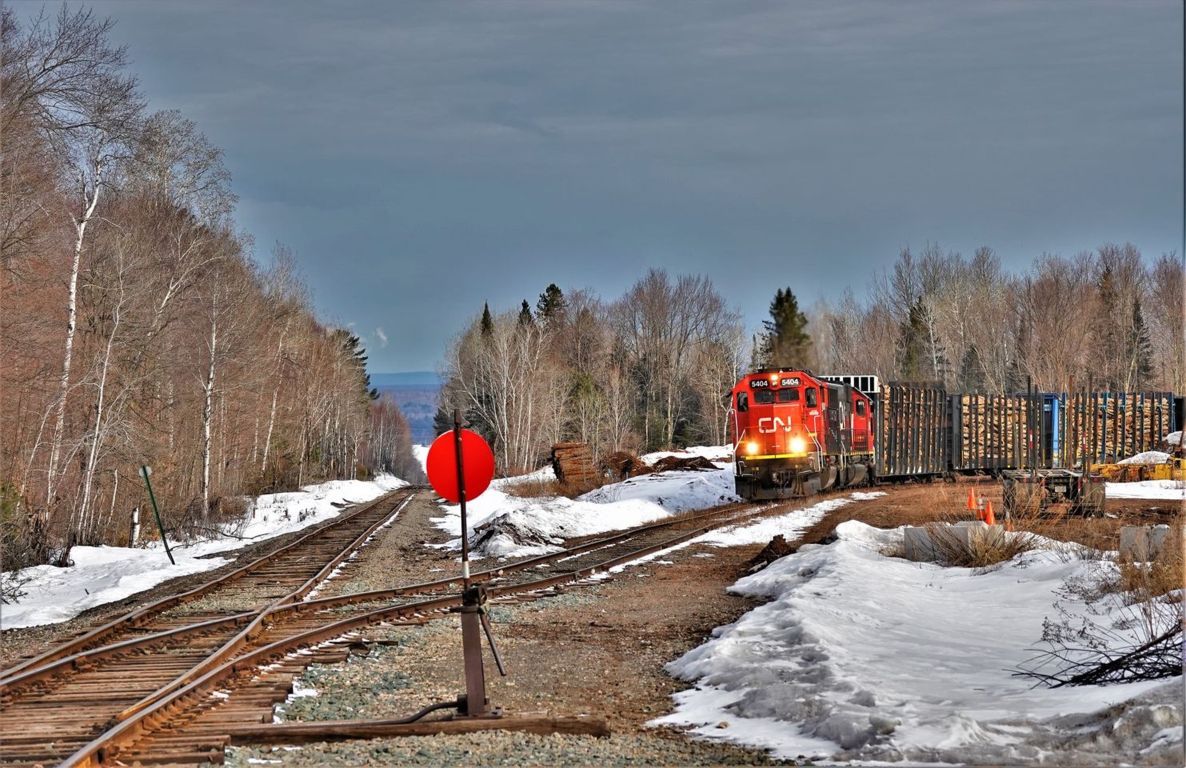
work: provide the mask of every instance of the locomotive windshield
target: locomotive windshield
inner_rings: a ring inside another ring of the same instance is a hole
[[[776,399],[778,403],[798,402],[800,398],[799,395],[799,390],[796,388],[785,388],[776,391]]]
[[[773,391],[766,389],[761,389],[753,392],[753,399],[756,404],[773,404],[775,396]]]

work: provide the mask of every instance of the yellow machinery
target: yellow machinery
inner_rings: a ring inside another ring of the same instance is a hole
[[[1175,457],[1161,463],[1151,464],[1122,464],[1112,463],[1091,465],[1090,469],[1091,473],[1103,475],[1109,482],[1133,482],[1147,480],[1186,480],[1186,458]]]

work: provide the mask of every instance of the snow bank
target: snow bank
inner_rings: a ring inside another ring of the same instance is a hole
[[[662,451],[645,454],[640,457],[645,463],[652,465],[662,458],[673,457],[685,458],[692,457],[702,457],[717,463],[728,463],[732,461],[733,451],[733,445],[724,445],[720,446],[693,446],[680,451]]]
[[[1146,451],[1124,459],[1116,463],[1125,465],[1134,464],[1141,465],[1148,464],[1161,464],[1166,462],[1171,458],[1170,454],[1158,451]]]
[[[1140,482],[1117,483],[1110,482],[1106,484],[1106,498],[1126,498],[1147,499],[1186,500],[1186,483],[1179,480],[1149,480]]]
[[[1042,635],[1043,619],[1054,614],[1055,593],[1067,578],[1082,574],[1092,565],[1046,552],[1030,552],[988,573],[889,558],[880,552],[902,538],[901,530],[882,531],[851,520],[837,527],[838,542],[828,546],[810,545],[737,582],[731,592],[773,601],[714,631],[714,638],[667,666],[672,674],[696,686],[675,696],[677,711],[653,723],[690,726],[698,735],[771,748],[777,757],[942,762],[1015,762],[1041,759],[1069,731],[1068,716],[1095,711],[1165,686],[1157,682],[1105,687],[1038,689],[1010,672],[1030,656]],[[1152,720],[1162,728],[1176,724],[1159,708]]]
[[[875,492],[867,493],[857,492],[846,498],[831,499],[819,502],[804,509],[796,510],[780,516],[766,519],[747,525],[716,530],[697,538],[693,542],[725,547],[768,543],[777,535],[782,535],[789,540],[797,539],[801,534],[825,516],[828,512],[854,502],[885,496],[884,492]]]
[[[430,446],[416,444],[412,446],[412,453],[414,458],[420,465],[422,470],[427,473],[427,457]]]
[[[1165,436],[1164,441],[1167,445],[1180,445],[1182,440],[1182,431],[1176,431]]]
[[[732,464],[715,471],[674,471],[642,476],[607,485],[573,499],[562,497],[522,498],[507,494],[503,489],[529,480],[545,480],[555,478],[549,467],[525,476],[496,480],[484,494],[466,505],[471,537],[475,528],[496,524],[509,532],[505,535],[497,534],[483,541],[477,555],[499,557],[523,557],[558,551],[560,539],[596,534],[647,523],[681,512],[709,507],[741,500],[735,495]],[[443,505],[444,515],[433,522],[456,539],[447,546],[460,548],[460,505]]]
[[[26,593],[17,605],[0,605],[0,630],[64,622],[90,608],[119,600],[173,578],[214,569],[229,562],[230,558],[209,557],[216,553],[229,552],[263,540],[299,530],[337,516],[346,505],[366,502],[407,483],[385,474],[372,481],[335,481],[308,486],[297,492],[264,495],[258,498],[248,520],[235,534],[216,537],[186,545],[176,544],[171,547],[178,565],[171,565],[160,541],[141,548],[76,546],[70,553],[75,565],[64,569],[45,565],[26,568],[15,574],[19,580],[29,579],[22,588]]]
[[[598,489],[574,500],[563,497],[521,498],[508,495],[494,486],[466,506],[470,533],[502,516],[502,522],[519,530],[532,532],[541,540],[554,540],[595,534],[645,524],[679,512],[713,506],[739,500],[733,490],[732,469],[713,472],[672,472],[635,478]],[[559,550],[558,544],[524,544],[510,536],[495,536],[484,543],[479,554],[497,557],[515,557],[536,555]],[[449,546],[460,547],[460,505],[443,506],[445,515],[433,522],[456,538]]]

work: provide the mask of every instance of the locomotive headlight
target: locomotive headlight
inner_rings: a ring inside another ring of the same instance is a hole
[[[745,451],[747,455],[755,455],[759,452],[760,448],[759,444],[754,441],[748,441],[745,445]]]
[[[792,453],[805,453],[807,449],[806,441],[800,436],[793,436],[790,440],[790,449]]]
[[[769,375],[769,381],[773,384],[777,383],[779,379],[779,374],[775,373]]]

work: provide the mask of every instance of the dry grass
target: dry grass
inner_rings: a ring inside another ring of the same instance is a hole
[[[932,523],[925,526],[940,563],[946,566],[976,568],[986,568],[1009,560],[1036,547],[1037,537],[1025,531],[1010,532],[994,529],[975,530],[966,538],[957,535],[951,526],[943,523]]]
[[[563,496],[569,498],[573,498],[601,486],[605,482],[579,484],[571,483],[562,483],[554,478],[544,479],[532,478],[508,482],[499,489],[509,496],[520,498],[531,498]]]
[[[1118,591],[1127,593],[1134,602],[1156,600],[1183,588],[1185,575],[1182,533],[1182,518],[1170,528],[1170,532],[1160,549],[1149,559],[1121,558],[1118,562],[1118,576],[1115,587]]]

